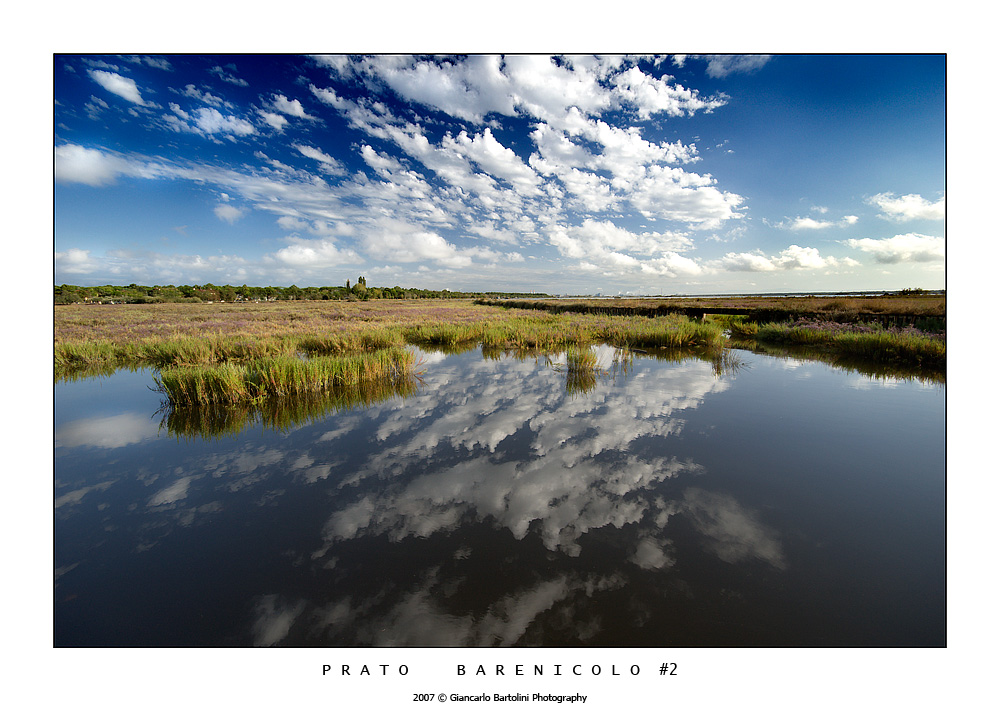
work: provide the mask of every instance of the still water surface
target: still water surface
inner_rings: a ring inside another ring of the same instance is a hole
[[[558,362],[423,352],[424,372],[415,389],[359,407],[333,409],[297,425],[250,422],[200,434],[164,415],[145,371],[56,384],[55,637],[56,646],[595,646],[607,647],[820,646],[941,646],[945,644],[944,385],[874,378],[822,364],[734,352],[742,367],[722,369],[705,360],[660,361],[642,356],[616,366],[611,349],[599,348],[600,372],[580,380]]]

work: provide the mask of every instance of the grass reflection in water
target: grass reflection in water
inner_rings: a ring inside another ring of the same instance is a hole
[[[321,420],[335,412],[372,406],[394,398],[414,396],[419,387],[419,378],[413,373],[378,382],[368,382],[347,386],[333,387],[321,392],[269,398],[260,403],[225,404],[219,403],[188,406],[175,406],[165,402],[158,412],[161,430],[165,430],[169,436],[180,439],[235,437],[248,426],[259,423],[265,428],[283,432]]]
[[[390,367],[382,375],[372,374],[348,383],[326,383],[322,388],[291,390],[267,394],[246,390],[254,382],[250,371],[223,367],[176,369],[153,378],[158,391],[165,396],[159,412],[160,429],[177,438],[216,438],[236,435],[248,426],[259,423],[266,428],[284,431],[318,421],[335,412],[375,405],[388,400],[413,396],[420,389],[420,373],[410,351],[406,368]],[[677,363],[694,358],[709,362],[716,377],[733,376],[746,366],[730,349],[698,350],[663,349],[651,352],[601,346],[572,346],[559,353],[540,353],[524,349],[501,350],[495,347],[481,347],[483,358],[494,361],[509,357],[538,360],[565,376],[565,389],[569,396],[593,393],[601,379],[613,380],[631,373],[636,354],[652,356],[661,361]],[[201,402],[175,403],[168,390],[164,375],[174,384],[188,384],[176,398],[202,399]],[[226,390],[238,389],[232,401],[223,401]],[[216,371],[224,380],[206,378],[206,371]],[[441,351],[440,347],[424,347],[424,351]],[[236,378],[241,374],[252,380]]]

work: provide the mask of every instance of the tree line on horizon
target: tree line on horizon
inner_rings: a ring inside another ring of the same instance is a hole
[[[287,287],[272,286],[220,285],[209,283],[197,285],[141,285],[133,283],[126,286],[107,285],[85,286],[66,284],[54,286],[54,301],[56,305],[117,303],[128,304],[159,303],[245,302],[265,302],[295,300],[329,300],[362,301],[382,299],[452,299],[498,297],[546,297],[545,293],[473,292],[394,287],[369,287],[363,275],[353,285],[349,278],[343,285],[300,288],[294,284]]]

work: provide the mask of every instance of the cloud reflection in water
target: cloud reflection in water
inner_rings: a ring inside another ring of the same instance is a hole
[[[419,388],[293,426],[263,426],[215,441],[199,437],[197,430],[155,442],[175,444],[167,465],[144,459],[132,472],[131,503],[117,521],[132,531],[134,552],[161,548],[178,531],[215,525],[255,507],[282,512],[291,497],[310,500],[314,523],[295,536],[275,527],[285,546],[268,545],[269,514],[244,517],[258,526],[256,552],[269,558],[255,586],[246,633],[254,645],[501,646],[604,639],[610,625],[641,625],[652,619],[678,567],[679,549],[667,526],[674,515],[687,515],[707,549],[727,564],[764,560],[774,571],[786,568],[779,537],[733,497],[692,487],[706,467],[688,455],[682,436],[689,413],[734,382],[701,359],[666,363],[640,359],[624,374],[597,373],[589,392],[568,388],[557,363],[509,358],[494,361],[474,352],[458,356],[431,355]],[[78,504],[93,486],[63,495],[62,505]],[[296,595],[265,580],[296,577]],[[609,354],[600,352],[598,366],[607,369]],[[67,439],[88,438],[70,428]]]
[[[402,402],[389,401],[382,407],[371,435],[381,443],[338,473],[341,490],[357,489],[353,500],[334,510],[325,526],[322,545],[310,555],[312,561],[348,574],[350,543],[368,539],[394,544],[451,538],[458,547],[448,571],[439,566],[422,570],[420,582],[399,587],[399,578],[364,596],[348,593],[325,603],[319,600],[300,620],[299,644],[306,638],[333,644],[389,646],[502,646],[530,643],[532,624],[568,626],[563,632],[582,642],[602,631],[601,614],[587,613],[591,596],[624,588],[631,573],[667,573],[675,563],[675,549],[665,530],[673,514],[693,514],[721,557],[732,562],[744,550],[756,550],[755,556],[782,563],[775,536],[733,500],[690,489],[682,501],[679,488],[667,490],[664,486],[705,471],[701,464],[663,451],[658,456],[647,451],[683,430],[682,411],[698,407],[709,394],[726,391],[731,380],[716,375],[708,362],[645,366],[627,383],[614,381],[598,385],[590,394],[569,393],[553,381],[552,369],[530,362],[472,360],[450,365],[440,360],[426,380],[427,392]],[[536,538],[555,563],[535,569],[536,579],[491,597],[481,591],[474,594],[485,609],[474,614],[453,601],[469,595],[465,566],[483,563],[464,541],[467,528],[484,526],[509,534],[517,543]],[[583,553],[585,537],[594,530],[616,530],[617,543],[631,550],[600,574],[564,570],[557,559],[573,560]],[[338,436],[326,431],[321,440],[332,440]],[[319,448],[309,458],[323,459]]]

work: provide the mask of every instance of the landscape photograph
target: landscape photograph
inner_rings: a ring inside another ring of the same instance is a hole
[[[946,551],[946,55],[929,53],[562,55],[65,54],[53,54],[53,647],[62,648],[574,649],[945,649],[948,645]]]

